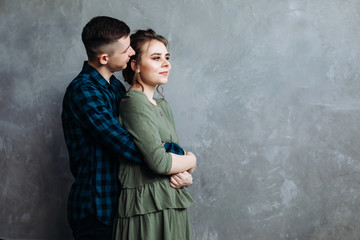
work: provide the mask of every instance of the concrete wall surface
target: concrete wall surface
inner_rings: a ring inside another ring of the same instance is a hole
[[[51,1],[47,0],[0,0],[0,200],[0,239],[71,239],[71,233],[66,220],[67,195],[73,179],[70,172],[68,155],[63,136],[60,117],[62,97],[69,82],[78,74],[86,57],[80,36],[83,27],[93,16],[104,15],[118,18],[126,22],[132,30],[152,28],[170,41],[172,71],[164,92],[173,110],[181,143],[185,150],[194,152],[198,158],[198,166],[194,176],[194,184],[188,188],[196,203],[188,210],[195,240],[279,240],[283,239],[306,240],[360,240],[360,80],[360,1],[355,0],[151,0],[108,1],[78,0]]]

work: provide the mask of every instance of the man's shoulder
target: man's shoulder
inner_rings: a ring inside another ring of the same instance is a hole
[[[91,74],[88,72],[83,71],[81,72],[74,78],[70,84],[77,85],[91,84],[93,82],[92,79]]]
[[[67,91],[72,91],[80,88],[87,87],[92,87],[90,86],[96,87],[96,85],[92,79],[91,75],[88,73],[84,72],[80,72],[69,84],[67,88]]]

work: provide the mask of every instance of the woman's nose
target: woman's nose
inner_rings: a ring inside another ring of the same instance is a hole
[[[172,65],[170,63],[166,58],[163,63],[163,67],[169,67]]]

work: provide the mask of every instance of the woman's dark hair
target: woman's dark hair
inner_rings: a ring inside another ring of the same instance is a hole
[[[99,54],[101,50],[100,50],[102,46],[115,42],[120,38],[128,36],[130,33],[130,29],[127,24],[117,19],[105,16],[99,16],[91,19],[84,27],[82,33],[82,39],[89,59],[92,60]]]
[[[130,44],[131,46],[134,50],[136,54],[131,57],[128,63],[126,68],[122,72],[124,79],[128,84],[133,85],[134,83],[138,83],[142,88],[143,90],[143,87],[137,80],[135,76],[135,72],[132,70],[131,65],[131,60],[135,60],[137,64],[140,60],[144,50],[143,47],[146,43],[155,40],[162,42],[167,48],[168,42],[163,36],[159,35],[157,35],[155,31],[151,29],[146,29],[148,30],[139,30],[132,34],[130,36],[131,43]],[[160,87],[158,85],[157,87],[157,91],[163,98],[162,94],[162,90],[161,93],[158,88]]]

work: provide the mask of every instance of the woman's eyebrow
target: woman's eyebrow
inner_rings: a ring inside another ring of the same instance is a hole
[[[163,54],[159,53],[153,53],[149,56],[158,55],[162,56],[161,55]],[[171,54],[167,53],[166,52],[165,56],[169,56]]]

